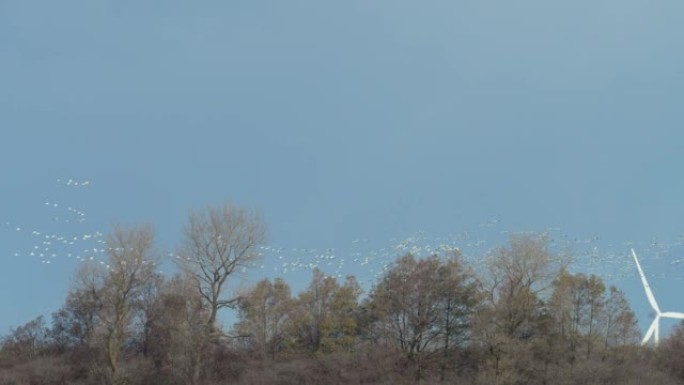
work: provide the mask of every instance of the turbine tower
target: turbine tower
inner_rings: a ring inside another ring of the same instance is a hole
[[[684,319],[684,313],[672,312],[661,312],[643,271],[640,265],[636,253],[632,247],[631,252],[634,259],[647,297],[652,307],[656,314],[655,318],[647,331],[641,344],[646,345],[651,338],[654,337],[654,342],[655,346],[658,346],[659,340],[659,322],[661,318]]]

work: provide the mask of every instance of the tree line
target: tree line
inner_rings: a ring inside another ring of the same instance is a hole
[[[12,330],[0,340],[0,385],[30,384],[470,384],[684,384],[684,326],[680,325],[657,349],[639,347],[638,321],[619,287],[607,287],[599,276],[569,272],[567,260],[551,253],[544,235],[514,235],[507,245],[481,257],[485,270],[479,273],[464,263],[458,251],[419,259],[411,254],[398,256],[366,294],[353,275],[340,280],[314,268],[308,288],[294,295],[285,279],[264,280],[233,294],[227,288],[241,270],[249,268],[258,256],[258,247],[265,242],[266,226],[256,213],[237,206],[225,205],[191,213],[174,260],[179,269],[171,278],[160,273],[152,225],[115,226],[107,237],[108,263],[83,263],[76,272],[63,306],[46,319],[42,316]],[[219,322],[218,313],[223,308],[235,310],[237,321],[228,328]]]

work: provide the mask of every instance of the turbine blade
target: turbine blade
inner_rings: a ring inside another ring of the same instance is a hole
[[[644,345],[646,345],[651,337],[655,331],[656,326],[658,321],[658,318],[656,318],[652,323],[643,339],[641,344]]]
[[[657,303],[653,293],[650,287],[643,271],[640,265],[636,253],[632,247],[631,251],[638,269],[646,295],[652,307],[658,315],[661,314],[660,310]]]
[[[684,313],[672,312],[666,312],[661,314],[662,317],[678,319],[684,319]]]

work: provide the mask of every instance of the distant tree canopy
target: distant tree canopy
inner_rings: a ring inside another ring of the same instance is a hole
[[[543,236],[525,235],[512,237],[509,244],[484,256],[486,271],[477,275],[457,253],[419,258],[410,254],[397,256],[366,294],[352,275],[341,281],[314,268],[308,288],[294,295],[285,279],[263,279],[231,296],[226,288],[237,268],[248,267],[257,255],[255,249],[264,239],[265,228],[256,215],[232,205],[191,214],[178,251],[180,272],[169,278],[158,271],[152,226],[114,227],[108,238],[109,259],[106,265],[87,262],[80,266],[63,306],[53,313],[49,322],[39,316],[0,339],[0,384],[318,384],[322,383],[421,384],[684,384],[684,326],[679,325],[657,350],[640,347],[637,320],[624,295],[617,287],[607,287],[599,276],[570,272],[563,260],[551,252]],[[237,319],[233,327],[225,330],[217,320],[218,309],[235,308]]]
[[[260,281],[252,288],[240,296],[239,309],[239,320],[235,327],[237,333],[240,337],[248,339],[247,347],[263,359],[268,356],[273,357],[285,347],[287,333],[287,329],[293,317],[294,302],[291,296],[290,288],[284,280],[276,279],[273,283],[267,279]]]
[[[480,296],[473,276],[464,269],[457,257],[443,260],[436,255],[420,260],[409,254],[398,259],[373,289],[366,304],[371,310],[373,321],[370,327],[374,329],[374,334],[387,345],[392,346],[404,352],[410,357],[424,353],[450,349],[466,341],[471,317],[479,305]]]

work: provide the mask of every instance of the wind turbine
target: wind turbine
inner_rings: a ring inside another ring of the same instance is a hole
[[[649,328],[641,344],[646,345],[653,335],[655,346],[658,346],[659,340],[659,324],[660,318],[684,319],[684,313],[672,312],[661,312],[653,293],[648,283],[644,273],[640,265],[636,253],[632,247],[631,252],[635,261],[647,297],[652,307],[656,314],[655,318]]]

